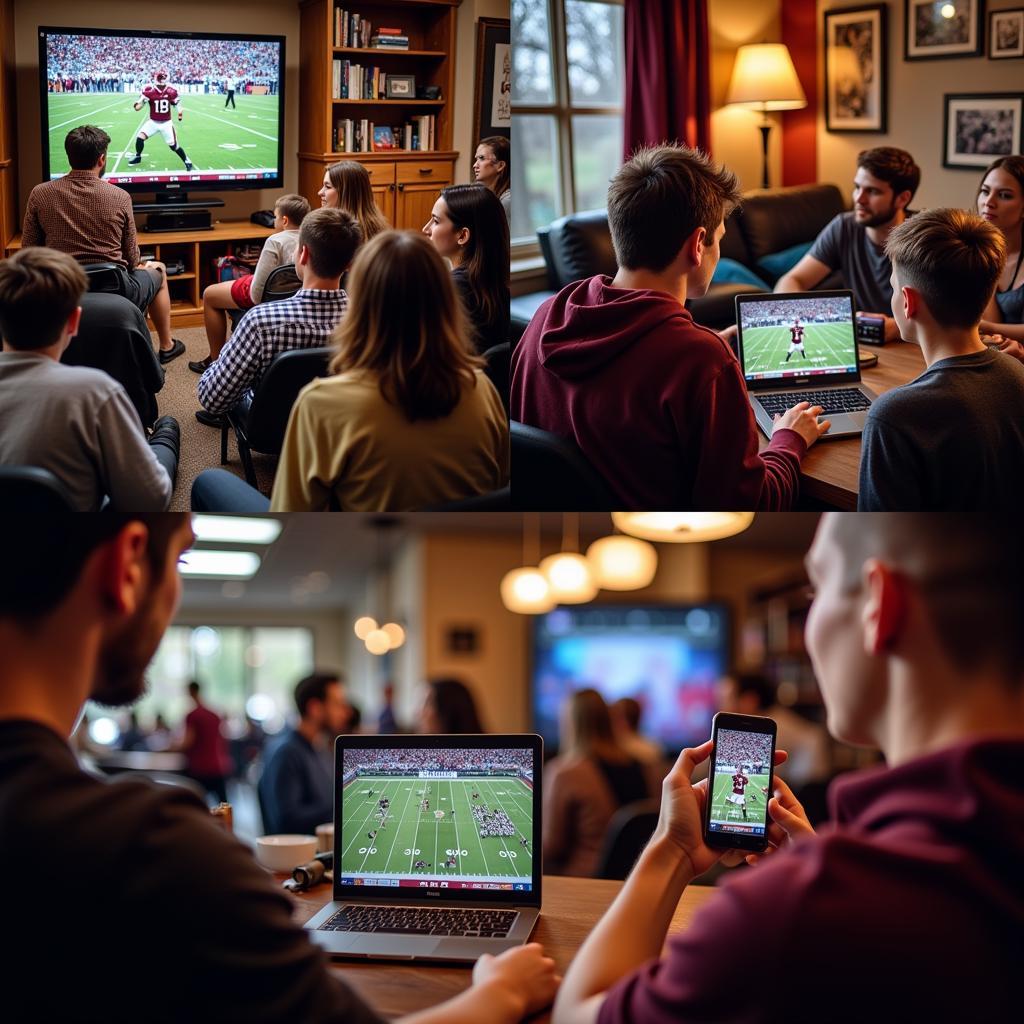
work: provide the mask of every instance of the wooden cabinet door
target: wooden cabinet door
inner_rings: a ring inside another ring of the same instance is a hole
[[[371,189],[375,203],[393,227],[395,225],[395,186],[393,183],[385,185],[373,185]]]
[[[430,218],[432,209],[441,189],[449,185],[451,181],[432,181],[425,183],[401,183],[397,184],[396,228],[407,230],[420,230]]]

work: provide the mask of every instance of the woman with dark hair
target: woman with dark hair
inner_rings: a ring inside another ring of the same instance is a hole
[[[621,806],[658,795],[661,770],[656,766],[645,766],[630,756],[615,739],[608,707],[600,694],[594,689],[584,689],[571,694],[563,704],[560,723],[561,743],[559,755],[550,762],[545,771],[543,802],[544,829],[543,848],[545,871],[552,874],[592,876],[598,867],[598,859],[611,818]]]
[[[1024,247],[1022,237],[1024,230],[1024,156],[1008,156],[995,159],[985,171],[976,198],[977,212],[1001,231],[1005,237],[1007,249],[1007,261],[993,297],[986,308],[980,327],[982,334],[1002,335],[1011,342],[1024,343]],[[1020,359],[1024,355],[1017,344],[1005,346]]]
[[[491,136],[481,140],[477,147],[473,163],[473,171],[476,182],[485,186],[497,196],[505,212],[506,220],[510,220],[511,193],[510,188],[510,140],[502,136]]]
[[[509,255],[509,230],[498,201],[492,192],[479,185],[458,185],[445,188],[434,205],[430,218],[421,231],[431,239],[438,252],[453,263],[452,276],[475,332],[475,345],[479,352],[509,341],[510,322]]]
[[[477,734],[484,732],[472,694],[464,683],[454,678],[441,678],[428,681],[426,687],[426,695],[420,715],[420,732],[432,734],[458,734],[462,733]]]
[[[316,379],[301,391],[291,411],[271,500],[273,511],[325,511],[331,508],[369,512],[406,511],[499,490],[507,483],[509,470],[509,428],[500,397],[469,348],[465,316],[443,261],[427,240],[416,233],[387,231],[361,247],[350,272],[350,305],[331,339],[338,349],[330,364],[331,377]]]
[[[323,207],[339,208],[353,216],[363,230],[364,243],[369,241],[378,234],[389,229],[390,225],[377,206],[373,198],[369,173],[362,163],[349,160],[337,162],[326,169],[321,190],[317,193]]]

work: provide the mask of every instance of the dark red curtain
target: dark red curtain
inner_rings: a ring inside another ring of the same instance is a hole
[[[624,121],[624,155],[626,159],[638,146],[677,141],[710,151],[710,105],[711,87],[707,0],[625,0],[625,33],[626,67]]]

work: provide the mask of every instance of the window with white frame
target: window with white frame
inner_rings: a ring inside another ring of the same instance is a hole
[[[536,229],[567,213],[604,207],[609,179],[621,163],[624,80],[624,13],[621,0],[512,0],[513,86],[512,150],[514,155],[511,231],[514,255],[525,255],[536,248]]]

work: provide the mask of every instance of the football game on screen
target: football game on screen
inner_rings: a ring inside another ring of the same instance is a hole
[[[709,827],[711,831],[740,833],[763,836],[766,829],[768,792],[772,754],[772,734],[719,729],[715,754],[715,766]]]
[[[853,372],[856,368],[856,351],[852,304],[850,296],[808,297],[745,302],[740,304],[743,345],[744,374],[748,380],[755,380],[840,372]]]
[[[46,85],[50,176],[55,179],[69,171],[63,146],[66,133],[74,125],[91,124],[104,129],[111,137],[105,177],[116,184],[243,182],[278,177],[279,93],[280,44],[267,41],[50,33],[46,35]]]
[[[342,792],[341,885],[531,891],[533,879],[533,754],[531,749],[472,749],[349,749],[344,752]]]

